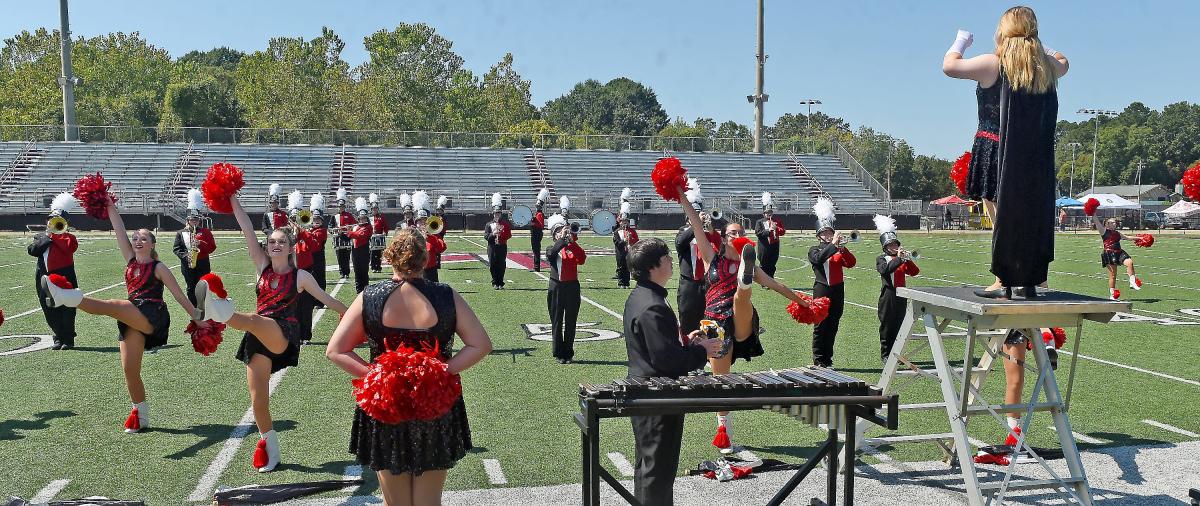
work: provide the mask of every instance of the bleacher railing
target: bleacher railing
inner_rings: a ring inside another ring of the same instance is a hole
[[[832,152],[852,174],[859,179],[862,183],[879,201],[886,202],[890,200],[888,192],[879,181],[856,160],[843,145],[835,139],[830,140]]]
[[[165,143],[184,142],[230,144],[302,144],[410,146],[459,148],[498,148],[637,151],[715,152],[749,153],[753,151],[753,139],[748,137],[697,137],[641,136],[606,134],[509,133],[387,130],[308,129],[194,127],[78,126],[79,140],[83,142],[124,142]],[[43,142],[64,141],[62,125],[0,125],[0,140]],[[764,152],[775,154],[794,152],[821,154],[833,154],[831,144],[823,139],[763,139]]]

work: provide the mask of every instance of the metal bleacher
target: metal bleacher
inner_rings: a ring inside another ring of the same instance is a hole
[[[346,148],[357,155],[355,185],[353,189],[356,193],[379,192],[387,196],[422,189],[436,195],[456,196],[455,207],[461,209],[485,209],[490,202],[490,195],[495,192],[524,199],[532,199],[535,194],[525,173],[524,151],[511,149],[424,148],[358,146]]]
[[[86,144],[46,143],[37,145],[45,151],[30,176],[7,191],[0,201],[5,207],[28,206],[42,201],[60,192],[70,190],[77,179],[87,173],[102,172],[109,180],[121,182],[117,193],[122,197],[124,207],[142,206],[141,202],[147,198],[159,195],[165,187],[171,174],[173,165],[181,146],[175,145],[128,143]]]

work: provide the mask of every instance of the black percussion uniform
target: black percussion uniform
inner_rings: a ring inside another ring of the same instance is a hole
[[[679,257],[679,284],[677,294],[677,301],[679,308],[679,322],[682,333],[686,334],[699,329],[699,323],[704,313],[705,305],[705,270],[703,266],[703,259],[695,242],[695,235],[690,226],[684,226],[678,232],[675,239],[676,252]],[[719,237],[714,234],[709,234],[710,244],[719,244]],[[714,238],[718,239],[716,243],[711,242]]]
[[[896,295],[896,288],[906,286],[906,276],[915,276],[919,274],[919,269],[915,263],[910,260],[903,260],[885,253],[877,257],[877,270],[880,274],[882,279],[882,285],[878,301],[878,317],[880,322],[879,333],[881,349],[881,358],[885,363],[891,351],[904,319],[907,306],[907,299]]]
[[[373,234],[387,234],[389,230],[386,218],[381,214],[372,217],[372,228]],[[371,271],[377,273],[382,272],[382,250],[370,250],[370,261]]]
[[[493,287],[503,287],[505,283],[505,276],[507,256],[507,241],[512,237],[511,228],[506,219],[489,222],[485,227],[484,236],[488,244],[488,250],[489,268],[491,275]],[[493,226],[497,229],[494,233]]]
[[[539,206],[530,223],[530,233],[534,270],[539,273],[541,269],[541,242],[542,242],[545,224],[545,215]]]
[[[627,256],[630,247],[637,242],[638,238],[636,231],[625,227],[619,227],[613,231],[613,239],[615,251],[616,263],[616,272],[619,287],[628,288],[630,281],[630,273],[627,264]]]
[[[189,301],[195,306],[197,302],[195,294],[195,287],[201,277],[211,272],[209,256],[216,248],[214,239],[210,231],[205,228],[196,228],[194,240],[185,236],[191,234],[185,230],[177,231],[172,251],[181,260],[181,272],[185,281],[186,289],[185,293]],[[188,244],[189,240],[199,241],[197,246],[198,252],[196,265],[193,269],[190,264],[191,252]]]
[[[78,284],[73,262],[73,255],[78,248],[78,239],[71,233],[54,234],[38,233],[27,249],[28,254],[37,258],[36,265],[34,286],[37,293],[39,303],[46,321],[53,335],[53,343],[73,347],[76,335],[75,322],[77,308],[64,306],[52,307],[47,305],[46,300],[49,295],[42,290],[40,281],[43,275],[60,274],[78,288]]]
[[[547,304],[552,326],[553,345],[552,355],[559,360],[573,360],[574,350],[573,345],[576,332],[578,314],[581,302],[581,291],[578,279],[578,266],[586,262],[586,252],[576,243],[563,238],[555,242],[547,251],[546,255],[550,270],[547,295]]]
[[[338,230],[337,235],[340,240],[348,240],[348,236],[341,231],[340,227],[345,226],[352,226],[356,223],[356,219],[352,213],[346,211],[342,211],[333,217],[335,226]],[[335,253],[338,263],[340,276],[344,278],[349,276],[351,272],[351,264],[350,262],[352,249],[336,249]]]
[[[780,246],[779,237],[784,235],[785,231],[779,220],[762,218],[756,222],[754,232],[758,239],[757,252],[758,264],[768,276],[774,277],[780,253]]]
[[[684,345],[678,321],[666,300],[667,289],[648,280],[637,281],[626,302],[622,319],[628,356],[629,378],[645,379],[652,377],[677,378],[704,366],[707,360],[705,349],[698,345]],[[684,415],[665,415],[661,416],[631,416],[636,448],[634,495],[643,505],[673,505],[673,485],[678,469],[684,421]]]
[[[835,341],[844,307],[845,298],[843,268],[853,268],[857,261],[851,252],[832,243],[822,243],[811,247],[808,257],[814,271],[813,298],[828,297],[830,301],[828,316],[821,322],[814,326],[812,347],[814,364],[831,368]]]
[[[370,259],[369,244],[369,239],[372,234],[372,226],[368,223],[359,223],[346,235],[351,239],[353,247],[351,251],[351,257],[353,261],[353,267],[356,293],[361,293],[369,283],[369,263]]]

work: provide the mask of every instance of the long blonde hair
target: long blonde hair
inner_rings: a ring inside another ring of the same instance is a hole
[[[1036,15],[1031,8],[1024,6],[1017,6],[1009,9],[1002,15],[996,31],[996,53],[1000,60],[1002,68],[1014,90],[1031,93],[1043,93],[1055,88],[1057,76],[1039,39]]]

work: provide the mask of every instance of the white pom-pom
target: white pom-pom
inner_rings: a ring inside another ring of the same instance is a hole
[[[187,209],[199,211],[205,208],[203,196],[202,192],[199,189],[193,188],[188,190],[187,195]]]
[[[501,207],[503,202],[502,195],[498,192],[492,194],[491,201],[491,205],[495,208]]]
[[[287,209],[291,211],[297,210],[301,208],[303,200],[303,196],[301,190],[296,190],[288,194],[287,203]]]
[[[368,195],[368,200],[369,204],[374,205],[378,204],[379,199],[379,195],[373,192]]]
[[[440,208],[444,208],[448,202],[448,198],[443,195],[438,197],[437,203],[437,207]]]
[[[355,200],[355,205],[356,211],[363,213],[367,212],[369,209],[369,205],[366,199],[362,197],[357,197]]]
[[[624,187],[619,198],[623,201],[629,200],[632,196],[632,192],[631,188],[627,187]]]
[[[814,212],[819,222],[830,225],[831,226],[835,219],[833,204],[831,200],[825,197],[819,197],[813,207]]]
[[[78,200],[70,193],[64,192],[59,194],[53,199],[50,207],[52,212],[62,213],[65,212],[73,212],[78,204]]]
[[[279,197],[281,195],[282,189],[281,185],[277,183],[272,183],[269,187],[269,196],[275,197]]]
[[[560,197],[560,202],[559,204],[560,210],[570,210],[570,199],[565,195]]]
[[[338,188],[336,192],[336,200],[341,201],[346,201],[348,197],[348,191],[344,188]]]
[[[416,210],[429,210],[429,197],[428,193],[422,190],[414,192],[411,197],[411,205]]]
[[[313,193],[310,199],[309,208],[314,212],[318,211],[323,212],[325,208],[325,199],[322,193]]]
[[[541,188],[538,193],[536,200],[541,203],[545,203],[550,197],[550,191],[546,188]]]
[[[770,192],[763,192],[761,196],[761,200],[763,207],[767,207],[772,205],[773,197]]]
[[[895,232],[897,227],[893,217],[876,214],[873,218],[874,223],[877,230],[880,234]]]

